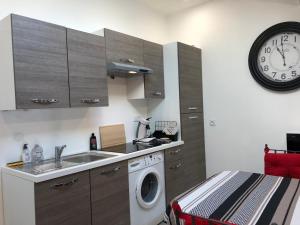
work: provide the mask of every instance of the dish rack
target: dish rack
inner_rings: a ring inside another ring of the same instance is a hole
[[[172,135],[168,135],[163,132],[163,130],[167,127],[177,127],[177,125],[178,125],[176,121],[156,121],[155,124],[155,130],[152,136],[159,139],[162,138],[168,138],[172,141],[177,141],[178,139],[178,132],[175,133],[177,134]]]

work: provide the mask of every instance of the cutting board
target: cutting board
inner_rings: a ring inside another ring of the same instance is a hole
[[[99,127],[100,139],[101,144],[101,148],[105,148],[118,145],[124,144],[126,143],[125,130],[124,124],[118,124],[114,125],[104,126]]]

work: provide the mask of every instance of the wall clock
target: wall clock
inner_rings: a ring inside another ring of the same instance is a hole
[[[277,91],[286,91],[295,89],[300,87],[300,23],[296,22],[284,22],[271,27],[262,33],[256,40],[252,46],[249,55],[248,61],[251,74],[257,82],[266,88]]]

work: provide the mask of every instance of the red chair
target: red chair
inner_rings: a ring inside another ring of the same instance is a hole
[[[288,154],[286,150],[278,150],[270,149],[266,144],[264,149],[265,153],[264,160],[264,166],[265,174],[270,175],[287,177],[300,179],[300,154],[294,153],[289,153]]]

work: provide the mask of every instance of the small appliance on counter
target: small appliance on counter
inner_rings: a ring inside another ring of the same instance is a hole
[[[149,137],[150,135],[150,122],[151,116],[150,118],[146,118],[140,117],[138,119],[138,124],[136,134],[136,141],[140,141],[141,140]]]
[[[139,116],[138,123],[136,134],[136,138],[133,142],[133,144],[136,144],[146,146],[155,147],[153,146],[158,146],[164,143],[164,142],[159,140],[154,137],[151,137],[150,130],[150,122],[151,116],[150,118],[146,118],[140,117]]]

